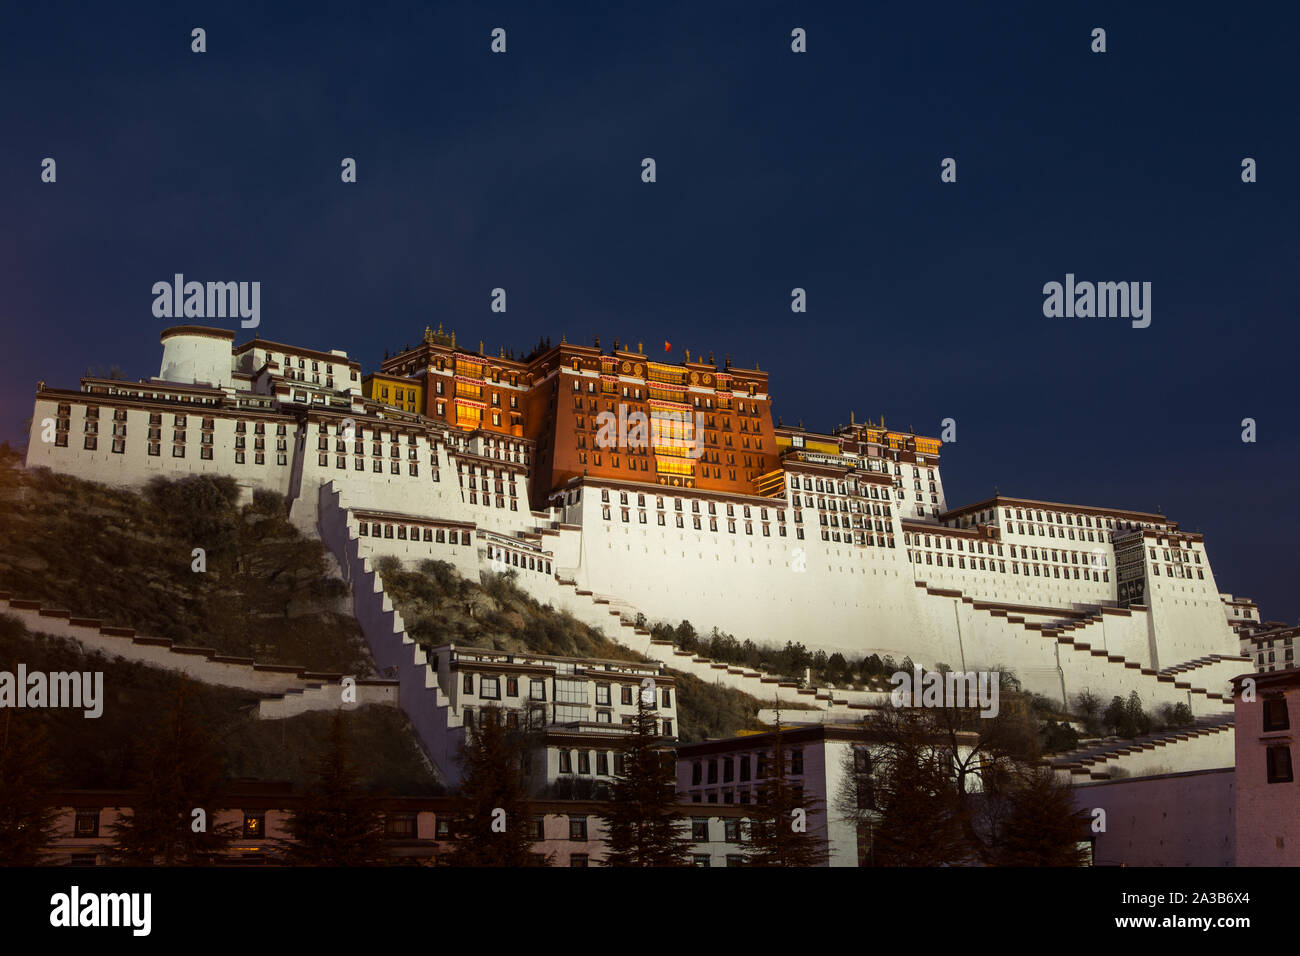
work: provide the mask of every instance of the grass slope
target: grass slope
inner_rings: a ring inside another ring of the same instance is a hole
[[[447,643],[509,652],[636,661],[647,659],[563,611],[540,603],[516,585],[513,573],[486,576],[483,583],[466,580],[447,562],[426,561],[415,571],[404,570],[397,558],[382,558],[377,565],[387,593],[405,621],[408,634],[424,647]],[[740,730],[758,729],[757,712],[765,704],[750,695],[673,670],[678,687],[677,704],[680,738],[684,743],[731,735]]]
[[[26,471],[13,456],[0,458],[0,589],[137,631],[268,663],[298,664],[322,671],[373,676],[373,666],[347,601],[347,585],[332,574],[321,542],[303,536],[288,522],[280,495],[258,495],[253,504],[236,507],[238,490],[232,479],[201,476],[157,484],[140,495],[40,469]],[[193,548],[206,549],[207,572],[192,571]]]

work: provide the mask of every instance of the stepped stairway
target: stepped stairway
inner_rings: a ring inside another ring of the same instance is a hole
[[[332,481],[319,486],[318,532],[323,543],[335,557],[352,592],[354,612],[380,674],[396,679],[398,705],[407,716],[442,783],[453,787],[459,779],[457,748],[464,735],[463,723],[438,685],[436,671],[431,667],[425,652],[407,633],[401,616],[384,590],[382,578],[367,555],[362,555],[356,524],[343,504],[339,492]]]
[[[1212,654],[1206,656],[1161,669],[1158,674],[1165,675],[1173,675],[1185,673],[1190,671],[1224,661],[1239,662],[1245,670],[1254,670],[1253,665],[1249,656],[1239,655],[1226,655]]]
[[[140,635],[131,627],[106,626],[98,619],[73,617],[69,610],[43,607],[39,601],[14,598],[7,592],[0,591],[0,605],[7,607],[7,612],[22,622],[30,633],[41,633],[73,639],[88,650],[99,651],[115,657],[182,673],[204,683],[241,689],[259,695],[258,718],[275,719],[313,710],[331,710],[343,706],[339,687],[344,675],[311,671],[298,665],[259,664],[252,658],[221,655],[215,649],[178,645],[170,639]],[[396,683],[381,679],[356,679],[356,705],[372,703],[391,704],[396,701]]]
[[[670,641],[654,639],[649,629],[634,624],[639,612],[635,607],[619,599],[579,588],[572,578],[557,572],[556,581],[564,596],[563,605],[581,621],[599,629],[613,640],[654,660],[662,661],[668,668],[690,674],[708,682],[724,685],[751,695],[763,702],[769,702],[775,697],[802,702],[818,709],[873,710],[888,703],[889,693],[812,687],[800,687],[798,683],[738,665],[715,661],[690,651],[682,650]]]
[[[1192,696],[1194,708],[1203,712],[1216,706],[1232,705],[1234,699],[1226,687],[1219,689],[1196,686],[1189,681],[1179,679],[1179,675],[1196,668],[1224,661],[1241,662],[1249,667],[1248,658],[1229,655],[1214,655],[1170,667],[1159,671],[1105,650],[1101,630],[1104,610],[1098,606],[1072,609],[1023,607],[1019,615],[1006,605],[973,599],[954,589],[929,587],[924,581],[916,581],[916,586],[935,596],[958,598],[974,610],[1005,619],[1010,624],[1055,643],[1061,649],[1063,664],[1072,656],[1084,656],[1101,660],[1136,674],[1139,683],[1146,678],[1171,687],[1159,688],[1153,697],[1165,699],[1170,697],[1169,690],[1184,691]],[[1049,621],[1029,621],[1029,616],[1048,617]],[[1114,609],[1110,613],[1129,613],[1122,609]]]
[[[1175,747],[1182,743],[1221,734],[1233,734],[1234,713],[1226,712],[1199,717],[1188,727],[1153,733],[1126,740],[1112,738],[1090,741],[1071,751],[1043,759],[1042,764],[1075,781],[1112,779],[1114,769],[1120,765],[1122,758],[1167,747]]]

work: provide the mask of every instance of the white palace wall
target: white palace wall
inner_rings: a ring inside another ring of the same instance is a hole
[[[306,533],[320,534],[319,496],[328,485],[346,510],[359,560],[392,555],[413,566],[426,559],[448,560],[464,575],[501,569],[501,553],[534,557],[534,569],[519,571],[519,583],[539,599],[598,620],[611,609],[585,606],[583,591],[610,597],[614,607],[675,623],[687,618],[703,633],[714,627],[758,643],[782,645],[791,640],[856,659],[874,653],[964,669],[1012,667],[1029,688],[1056,699],[1087,688],[1106,695],[1136,690],[1149,702],[1184,699],[1188,690],[1144,673],[1216,654],[1237,655],[1237,643],[1227,624],[1212,574],[1200,580],[1148,578],[1149,609],[1101,609],[1116,598],[1115,565],[1111,544],[1038,540],[1038,544],[1101,553],[1109,582],[1011,575],[1012,556],[990,558],[987,571],[946,567],[955,548],[909,546],[897,508],[886,522],[895,547],[859,545],[822,539],[819,508],[803,507],[801,523],[788,499],[747,499],[753,508],[785,509],[784,522],[753,520],[750,535],[740,515],[729,532],[725,496],[717,498],[718,530],[692,528],[693,511],[676,512],[671,489],[646,488],[647,508],[632,505],[625,523],[616,490],[611,491],[610,518],[604,518],[599,484],[583,483],[561,509],[530,511],[526,465],[459,451],[450,443],[463,441],[407,422],[351,413],[366,433],[361,456],[350,439],[340,457],[337,430],[348,410],[273,411],[176,403],[151,427],[149,410],[126,405],[125,453],[113,453],[115,397],[107,394],[37,393],[26,463],[113,485],[139,487],[155,475],[223,474],[233,476],[245,489],[266,488],[287,495],[294,523]],[[358,535],[358,520],[468,530],[471,541],[430,541]],[[59,403],[72,404],[67,448],[43,440],[43,420],[56,417]],[[1208,664],[1185,679],[1214,694],[1236,663]],[[100,407],[96,450],[83,448],[87,404]],[[1065,636],[1090,646],[1080,650],[1039,628],[1063,623],[1073,626]],[[375,428],[403,435],[396,446],[384,437],[381,457],[371,454]],[[245,420],[245,463],[235,462],[236,418]],[[161,428],[161,455],[147,455],[149,428]],[[172,432],[185,428],[185,457],[172,456]],[[1027,606],[1022,610],[980,608],[980,601]],[[265,464],[255,464],[255,437],[264,438]],[[1218,705],[1202,696],[1192,703],[1198,713]],[[909,553],[932,555],[936,563],[909,561]],[[486,469],[492,470],[490,496],[482,493]],[[665,496],[664,526],[654,501]],[[1021,542],[1020,535],[1008,535],[1007,550]],[[936,542],[947,529],[937,526],[930,533]],[[536,569],[538,560],[550,563],[550,574]],[[924,537],[909,519],[911,538]],[[1009,570],[992,570],[995,559]]]

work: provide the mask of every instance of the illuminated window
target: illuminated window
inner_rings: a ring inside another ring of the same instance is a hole
[[[75,826],[75,832],[78,837],[99,837],[100,809],[78,809],[76,813]]]

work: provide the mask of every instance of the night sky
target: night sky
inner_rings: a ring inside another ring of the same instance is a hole
[[[21,442],[37,379],[72,388],[87,367],[120,365],[131,379],[157,375],[161,353],[151,287],[179,272],[194,280],[261,281],[261,338],[348,353],[367,369],[441,322],[465,343],[527,351],[542,337],[673,345],[771,371],[775,414],[820,430],[869,415],[937,437],[942,418],[955,418],[958,436],[941,458],[950,507],[992,494],[1156,511],[1204,533],[1220,589],[1256,598],[1267,618],[1297,621],[1294,379],[1297,238],[1295,14],[1189,4],[1135,12],[1128,3],[920,4],[531,4],[221,4],[160,6],[33,4],[0,12],[0,310],[0,439]],[[1043,317],[1043,284],[1079,280],[1152,282],[1152,323]],[[808,314],[790,313],[794,286],[808,290]],[[339,181],[343,156],[357,159],[358,183]],[[507,54],[490,53],[492,28],[507,29]],[[508,313],[489,311],[492,288],[507,289]],[[940,183],[942,158],[957,159],[958,182]],[[207,53],[191,53],[191,28],[207,29]],[[1242,158],[1257,159],[1259,182],[1241,182]],[[790,52],[793,28],[807,30],[808,53]],[[57,183],[40,182],[42,158],[57,160]],[[1241,442],[1244,417],[1258,420],[1258,443]],[[1091,53],[1093,27],[1107,30],[1107,53]],[[658,182],[641,182],[642,158],[656,159]]]

